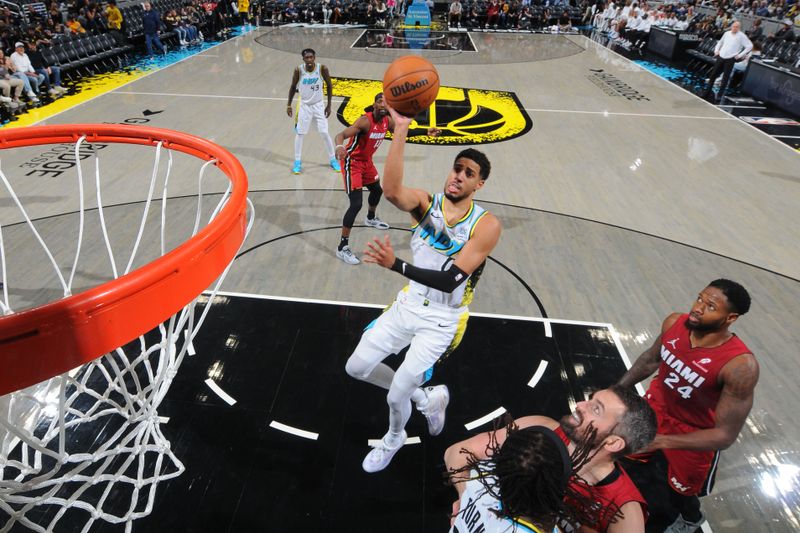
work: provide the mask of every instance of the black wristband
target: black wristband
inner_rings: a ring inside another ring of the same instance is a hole
[[[402,259],[396,257],[394,262],[392,266],[391,265],[390,270],[397,272],[401,274],[404,274],[404,268],[405,262],[401,260]]]

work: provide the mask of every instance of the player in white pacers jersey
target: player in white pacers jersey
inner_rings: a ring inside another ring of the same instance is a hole
[[[287,113],[289,117],[293,117],[292,101],[296,92],[300,92],[300,100],[297,111],[295,127],[295,159],[292,172],[296,174],[300,173],[302,169],[301,155],[304,135],[308,133],[312,121],[325,143],[331,168],[336,172],[340,172],[340,166],[335,156],[334,146],[328,131],[328,125],[327,118],[331,113],[332,84],[328,69],[325,65],[315,63],[315,50],[308,48],[302,51],[303,64],[294,69],[292,80],[288,96]],[[327,105],[323,105],[323,82],[327,93]]]
[[[413,264],[395,257],[389,238],[375,239],[364,253],[364,262],[379,264],[411,279],[388,310],[367,327],[356,349],[347,362],[346,370],[350,376],[388,389],[389,431],[361,463],[365,471],[374,472],[384,469],[407,438],[404,428],[411,414],[411,400],[427,418],[429,434],[436,435],[442,431],[450,392],[445,385],[420,388],[430,377],[433,365],[457,346],[464,333],[474,287],[487,258],[499,240],[502,228],[499,219],[473,203],[473,196],[484,184],[490,173],[490,163],[484,154],[474,149],[467,149],[459,153],[446,179],[444,192],[432,195],[425,191],[406,187],[402,184],[404,148],[411,120],[390,109],[395,124],[394,133],[384,169],[383,188],[385,198],[399,208],[410,213],[415,223],[412,240]],[[393,353],[399,353],[405,346],[411,346],[396,372],[381,361]]]

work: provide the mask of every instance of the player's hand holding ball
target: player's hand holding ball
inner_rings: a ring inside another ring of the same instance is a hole
[[[436,99],[439,89],[439,75],[435,67],[426,59],[419,56],[409,55],[399,57],[392,62],[386,70],[383,79],[384,98],[389,107],[406,117],[413,118],[430,107]]]

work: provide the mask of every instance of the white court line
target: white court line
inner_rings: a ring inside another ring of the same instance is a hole
[[[547,338],[552,338],[552,329],[551,324],[549,320],[544,320],[543,323],[545,330],[545,334]]]
[[[293,435],[312,440],[317,440],[320,434],[308,431],[289,426],[274,420],[270,422],[269,426],[273,428]]]
[[[707,117],[688,115],[633,113],[601,111],[575,110],[559,109],[526,108],[525,111],[531,112],[586,114],[608,116],[631,116],[665,118],[694,119],[705,120],[736,120],[736,117],[729,115],[722,117]],[[128,91],[114,91],[112,94],[178,97],[185,98],[191,97],[198,98],[235,99],[245,100],[276,101],[285,102],[286,97],[272,97],[250,96],[200,94],[158,92]],[[333,98],[333,101],[340,102],[344,100],[343,98]]]
[[[737,118],[730,115],[722,117],[716,117],[685,115],[663,114],[636,113],[601,111],[575,110],[559,109],[525,108],[525,111],[531,112],[583,114],[600,115],[605,117],[610,116],[634,116],[643,117],[666,118],[688,119],[709,120],[734,120]]]
[[[413,437],[407,437],[406,441],[405,441],[404,445],[418,444],[422,443],[420,437],[415,436]],[[368,439],[368,446],[372,447],[376,447],[380,445],[383,439]]]
[[[541,378],[544,374],[549,363],[545,360],[541,360],[533,376],[527,385],[533,389],[537,385]]]
[[[45,121],[51,120],[55,117],[69,111],[73,110],[94,100],[103,96],[115,94],[119,91],[119,89],[126,86],[148,77],[158,72],[160,72],[177,64],[188,60],[194,57],[202,54],[202,52],[187,56],[175,62],[155,70],[151,71],[136,79],[123,84],[116,88],[108,92],[99,94],[86,100],[77,103],[61,111],[34,122],[30,125],[38,124]],[[243,37],[243,35],[235,38],[220,42],[206,49],[207,50],[211,50],[226,43],[233,42]]]
[[[359,302],[343,301],[283,296],[267,295],[226,291],[218,291],[217,296],[237,297],[268,300],[331,305],[345,305],[357,307],[380,309],[387,307],[387,304],[375,304]],[[498,314],[490,313],[470,312],[470,317],[479,317],[537,322],[546,322],[569,325],[576,325],[611,328],[611,324],[609,323],[564,319],[556,319],[537,317],[529,317],[516,315]],[[204,294],[208,295],[210,292],[206,291]]]
[[[209,378],[205,380],[206,385],[222,399],[231,406],[235,404],[237,401],[217,385],[212,379]]]
[[[159,416],[158,419],[160,424],[166,424],[169,422],[170,418],[170,417]]]
[[[196,353],[188,328],[184,332],[185,342],[188,342],[187,351],[187,352],[190,356],[194,356]]]
[[[499,416],[507,412],[505,408],[501,406],[490,413],[480,418],[468,423],[464,425],[466,429],[470,431],[484,424],[493,420]]]
[[[275,101],[285,102],[287,97],[272,97],[250,96],[228,95],[201,94],[181,93],[155,92],[133,91],[115,91],[111,94],[139,95],[152,96],[188,97],[201,98],[231,99],[252,100]],[[338,102],[344,101],[344,98],[333,97],[333,101]]]
[[[766,106],[756,106],[734,105],[724,104],[720,104],[716,107],[737,108],[758,109],[766,109]]]
[[[772,137],[787,138],[792,138],[792,139],[796,138],[800,138],[800,136],[796,136],[780,135],[775,135]]]

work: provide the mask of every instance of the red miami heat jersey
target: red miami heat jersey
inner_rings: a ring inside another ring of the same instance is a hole
[[[389,123],[389,119],[388,115],[383,117],[380,121],[376,122],[372,112],[368,112],[364,114],[368,118],[370,125],[367,133],[360,131],[350,139],[346,149],[346,158],[364,161],[371,161],[373,155],[385,137],[388,130]]]
[[[707,429],[715,426],[715,410],[722,390],[718,382],[719,372],[729,361],[737,356],[751,352],[735,334],[720,346],[709,348],[702,347],[692,348],[690,340],[690,331],[685,324],[688,314],[680,316],[673,326],[662,335],[660,351],[661,363],[657,373],[650,385],[646,397],[660,417],[662,413],[699,429]]]
[[[594,501],[594,505],[590,511],[597,516],[597,521],[592,524],[582,524],[596,530],[600,533],[604,533],[613,522],[618,510],[625,504],[632,501],[638,502],[641,506],[645,522],[648,516],[646,503],[640,492],[631,479],[621,466],[615,463],[615,467],[613,471],[596,485],[588,487],[580,483],[571,483],[571,488],[582,495],[591,497]],[[571,442],[559,425],[554,431],[567,446]],[[565,523],[558,523],[562,530],[569,533],[573,530]]]

